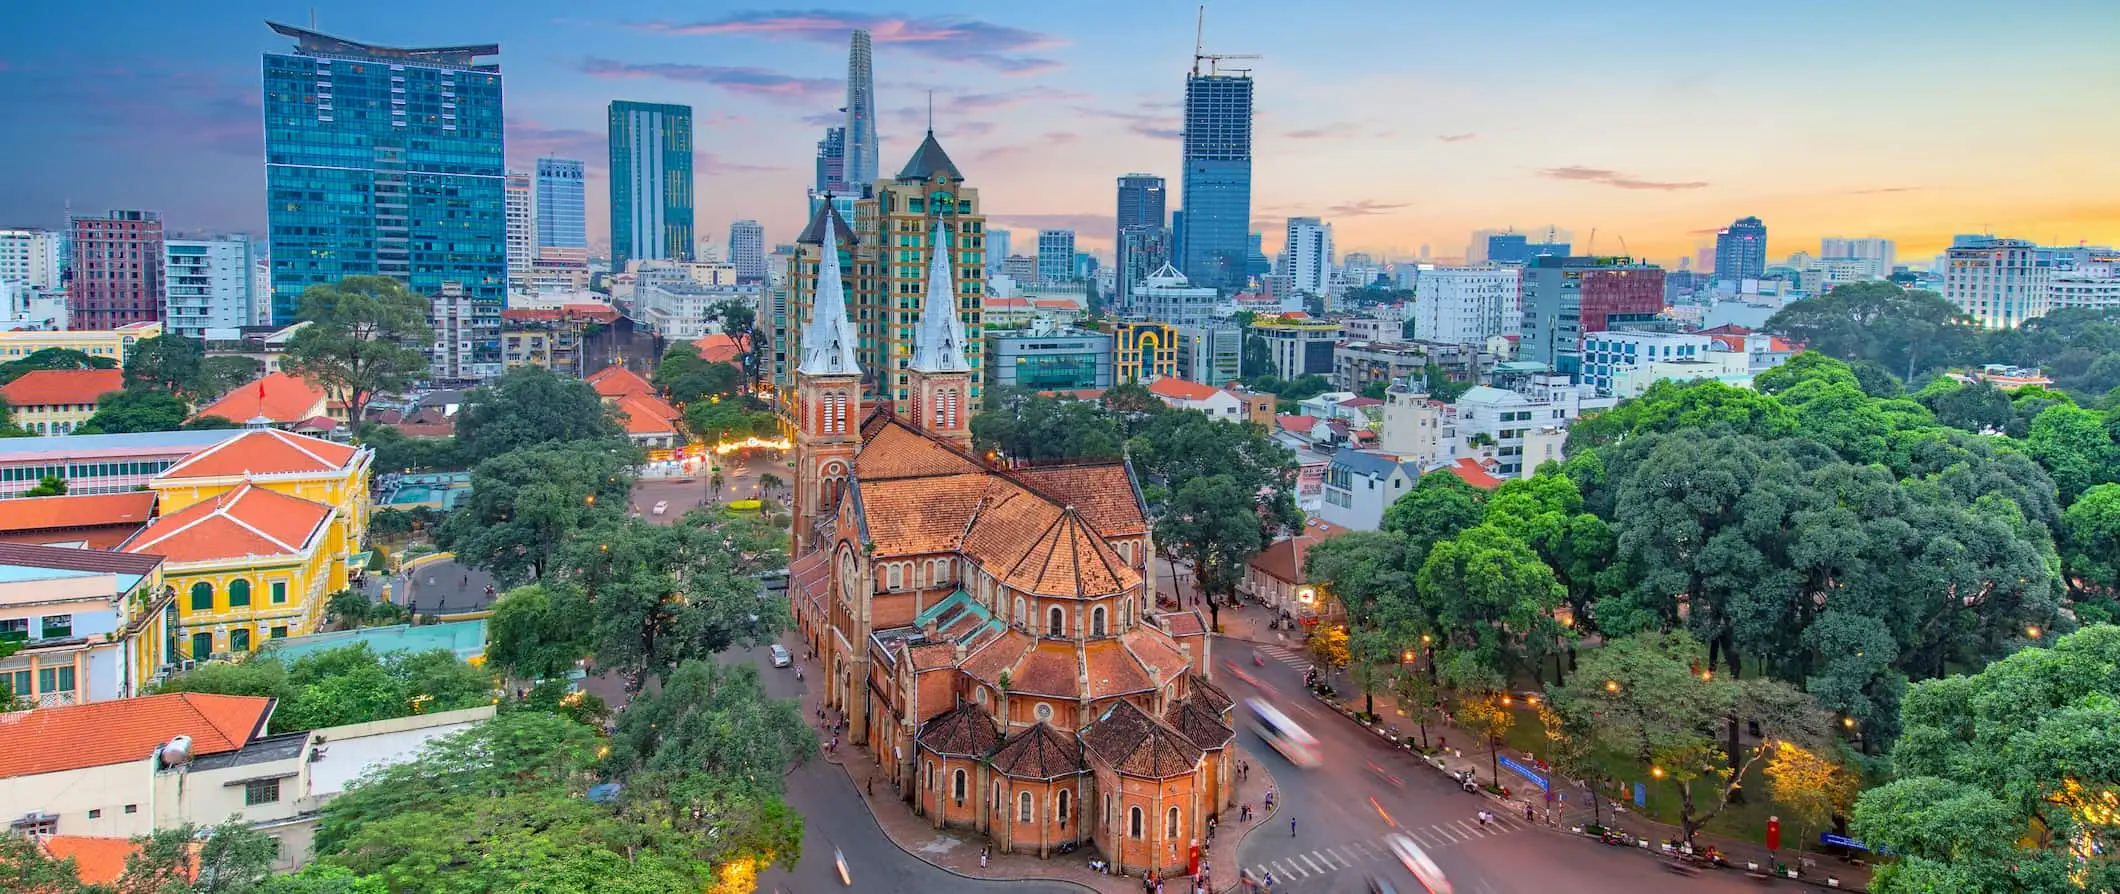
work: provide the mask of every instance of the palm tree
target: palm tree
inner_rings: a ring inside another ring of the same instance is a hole
[[[354,589],[346,589],[333,594],[327,602],[327,614],[341,623],[347,625],[349,629],[359,629],[365,621],[369,620],[374,605],[366,594]]]

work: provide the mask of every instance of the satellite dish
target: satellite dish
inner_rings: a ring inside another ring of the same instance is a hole
[[[189,736],[177,735],[158,749],[158,757],[161,767],[165,769],[181,766],[189,763],[193,756],[193,742]]]

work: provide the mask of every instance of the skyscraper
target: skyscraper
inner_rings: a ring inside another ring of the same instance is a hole
[[[507,272],[510,290],[525,290],[529,288],[536,252],[536,234],[535,207],[532,176],[528,173],[508,172],[505,182],[505,207]]]
[[[1038,277],[1041,282],[1052,283],[1074,279],[1075,232],[1071,230],[1051,229],[1038,231]]]
[[[1574,374],[1580,370],[1583,335],[1607,330],[1616,324],[1652,320],[1663,308],[1664,270],[1653,265],[1640,264],[1627,257],[1540,256],[1530,259],[1522,271],[1520,298],[1521,323],[1518,359],[1547,363],[1560,373]]]
[[[536,220],[538,256],[544,259],[578,263],[585,262],[587,253],[586,224],[585,166],[581,160],[547,157],[538,159],[536,165]]]
[[[609,106],[610,182],[610,218],[613,271],[623,271],[630,260],[693,260],[694,247],[694,212],[692,108],[683,105],[614,101]]]
[[[505,294],[507,270],[502,93],[500,66],[475,60],[500,53],[496,43],[419,49],[368,45],[286,25],[267,23],[275,32],[297,40],[292,52],[264,54],[263,91],[273,322],[291,323],[304,288],[354,275],[377,274],[398,279],[420,294],[434,295],[445,281],[460,282],[472,299],[497,309]],[[497,330],[491,345],[479,346],[480,357],[500,362]]]
[[[729,239],[729,259],[736,269],[739,282],[761,282],[766,279],[767,273],[763,227],[757,220],[743,219],[732,222]]]
[[[875,117],[875,99],[871,37],[867,30],[857,30],[852,33],[848,70],[847,95],[845,108],[846,120],[844,131],[844,180],[858,194],[865,194],[880,176],[879,147]]]
[[[1866,272],[1878,278],[1884,278],[1891,274],[1896,263],[1896,246],[1893,240],[1875,237],[1861,238],[1848,238],[1826,237],[1821,240],[1821,250],[1819,256],[1820,260],[1850,259],[1863,261]]]
[[[1166,224],[1166,185],[1163,177],[1147,174],[1135,173],[1122,176],[1117,180],[1117,210],[1114,233],[1116,237],[1131,228],[1163,228]]]
[[[1116,302],[1126,316],[1149,312],[1140,302],[1137,293],[1150,277],[1174,261],[1171,234],[1168,228],[1129,227],[1120,233],[1116,248],[1115,279]]]
[[[826,130],[826,135],[818,144],[815,166],[815,192],[822,194],[845,194],[849,192],[845,175],[846,131],[845,127],[831,127]]]
[[[61,280],[60,246],[63,236],[59,232],[30,229],[0,229],[0,281],[13,281],[38,289],[57,289]]]
[[[1003,229],[992,229],[985,232],[985,245],[989,272],[998,274],[1001,262],[1011,253],[1011,231]]]
[[[1330,291],[1334,272],[1334,246],[1331,226],[1314,217],[1294,217],[1287,219],[1284,261],[1287,269],[1278,272],[1288,277],[1294,292],[1323,297]]]
[[[1716,242],[1716,260],[1714,272],[1716,278],[1724,280],[1757,279],[1763,276],[1766,265],[1767,229],[1758,217],[1745,217],[1720,230]]]
[[[1233,290],[1246,282],[1247,246],[1251,208],[1253,82],[1248,74],[1200,73],[1196,68],[1187,79],[1182,157],[1183,220],[1181,269],[1194,285]]]
[[[157,212],[120,210],[101,217],[71,217],[72,266],[68,293],[69,329],[105,330],[132,323],[163,320],[164,310],[164,228]]]

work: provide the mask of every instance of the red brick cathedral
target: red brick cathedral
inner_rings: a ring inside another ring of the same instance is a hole
[[[1215,812],[1233,805],[1231,700],[1208,681],[1210,639],[1198,612],[1158,612],[1153,607],[1150,529],[1142,500],[1123,461],[1004,470],[980,458],[970,448],[971,369],[947,257],[948,219],[935,221],[931,267],[906,380],[911,392],[906,416],[894,415],[887,400],[868,405],[845,301],[838,229],[830,218],[809,228],[821,241],[814,303],[797,345],[794,538],[791,596],[798,625],[823,659],[827,703],[847,712],[850,744],[863,745],[916,811],[936,825],[978,830],[1007,850],[1048,856],[1058,845],[1093,843],[1126,871],[1183,868]]]

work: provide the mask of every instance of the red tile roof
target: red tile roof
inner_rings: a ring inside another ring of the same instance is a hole
[[[123,371],[116,369],[100,370],[37,370],[29,372],[4,386],[0,386],[0,396],[4,396],[8,404],[16,409],[58,405],[95,405],[101,396],[123,390]]]
[[[915,738],[919,746],[938,754],[983,757],[1001,742],[1001,738],[991,714],[975,703],[967,702],[925,723]]]
[[[216,416],[240,423],[244,423],[261,416],[277,424],[292,424],[321,414],[326,405],[327,395],[325,389],[305,379],[286,372],[274,372],[232,391],[218,400],[198,410],[194,417]]]
[[[1347,532],[1346,528],[1316,519],[1308,520],[1303,534],[1274,542],[1247,563],[1256,571],[1288,584],[1295,585],[1307,582],[1304,572],[1308,549],[1318,543]]]
[[[263,697],[176,693],[0,714],[0,778],[12,778],[122,763],[149,758],[157,747],[180,735],[189,736],[195,757],[237,751],[263,731],[274,701]]]
[[[610,322],[620,316],[615,309],[605,305],[593,303],[575,303],[556,308],[507,308],[502,311],[503,320],[519,322],[557,322],[567,320],[574,320],[594,322]]]
[[[1383,400],[1366,397],[1357,397],[1340,402],[1337,406],[1357,409],[1383,405]]]
[[[1275,417],[1276,424],[1284,430],[1303,435],[1308,435],[1315,429],[1319,420],[1315,417],[1303,415],[1285,415]]]
[[[157,479],[209,478],[287,474],[322,474],[345,470],[359,458],[360,450],[349,445],[273,429],[246,432],[186,458],[163,472]]]
[[[620,365],[614,364],[589,376],[587,381],[599,395],[609,398],[621,397],[632,394],[656,394],[656,389],[646,379]]]
[[[141,849],[130,838],[55,835],[39,835],[36,842],[55,860],[73,859],[77,877],[86,885],[108,886],[116,882],[123,874],[128,858]]]
[[[1071,300],[1063,299],[1036,299],[1031,302],[1038,309],[1053,309],[1076,310],[1080,309],[1080,305]]]
[[[666,401],[651,393],[643,394],[627,394],[617,398],[615,408],[629,435],[644,435],[675,434],[682,414]]]
[[[984,309],[988,310],[1005,309],[1027,309],[1032,306],[1029,299],[1018,297],[988,297],[984,303]]]
[[[166,556],[173,563],[203,562],[237,558],[294,556],[307,552],[322,536],[333,511],[331,507],[246,484],[232,491],[200,502],[160,518],[126,542],[122,551]]]
[[[1483,490],[1495,490],[1502,484],[1502,480],[1488,472],[1479,461],[1471,458],[1460,458],[1446,468],[1468,484]]]
[[[1220,392],[1212,386],[1193,382],[1170,376],[1166,376],[1157,379],[1148,385],[1148,390],[1163,398],[1193,402],[1205,400]]]
[[[992,766],[1003,775],[1021,779],[1048,780],[1084,772],[1086,768],[1081,763],[1081,749],[1076,739],[1042,721],[1019,732],[1003,743],[991,759]]]
[[[1204,750],[1185,737],[1144,712],[1130,701],[1120,700],[1081,733],[1086,751],[1102,759],[1119,772],[1129,775],[1161,779],[1192,773],[1204,756]]]
[[[743,341],[723,333],[715,333],[696,340],[691,343],[699,352],[703,359],[711,363],[732,363],[739,362],[746,349]]]
[[[143,525],[151,517],[156,498],[152,490],[109,494],[75,495],[8,499],[0,513],[0,532],[29,531],[54,528],[69,528],[114,525]]]

